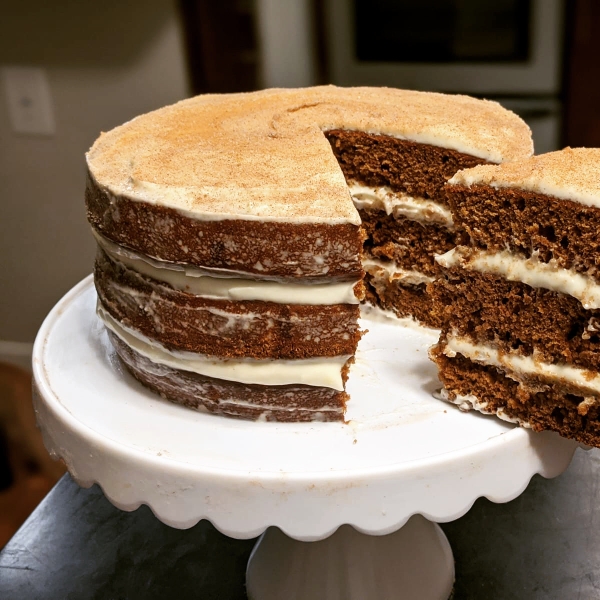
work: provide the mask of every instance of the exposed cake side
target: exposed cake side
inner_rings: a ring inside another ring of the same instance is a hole
[[[120,196],[114,196],[96,184],[92,179],[88,179],[86,198],[88,219],[95,230],[109,241],[157,260],[181,266],[194,266],[215,271],[216,275],[227,276],[234,274],[250,278],[310,278],[315,279],[337,277],[356,280],[362,277],[360,255],[362,244],[360,226],[349,223],[335,225],[315,223],[280,223],[233,219],[209,221],[189,217],[174,209]]]
[[[450,203],[455,218],[471,235],[471,245],[459,247],[437,258],[442,275],[430,288],[445,323],[439,343],[431,354],[439,367],[446,398],[465,409],[474,408],[528,425],[537,430],[550,429],[588,444],[600,445],[600,300],[597,267],[600,263],[600,232],[591,225],[600,221],[600,208],[574,199],[546,195],[544,182],[562,181],[565,191],[572,182],[583,182],[592,170],[600,167],[600,150],[566,150],[548,157],[543,155],[518,164],[473,169],[457,174],[448,186]],[[526,180],[513,178],[514,173],[535,173],[538,191],[533,191]],[[487,184],[480,179],[485,171]]]
[[[247,286],[239,286],[243,280],[236,279],[238,288],[230,288],[233,298],[217,297],[202,290],[176,289],[172,284],[143,274],[99,252],[95,268],[95,283],[99,298],[105,310],[117,321],[156,341],[167,348],[213,355],[228,359],[243,357],[258,359],[301,359],[318,356],[352,355],[360,338],[357,321],[359,313],[358,300],[355,295],[351,301],[327,303],[328,292],[322,290],[325,284],[307,286],[297,294],[280,283],[245,280]],[[315,301],[321,293],[323,305],[288,299],[295,296],[305,297],[312,294]],[[282,288],[277,297],[269,288],[270,299],[259,299],[265,291],[261,283]],[[221,279],[223,287],[229,283],[230,279]],[[197,278],[188,277],[193,285]],[[253,282],[259,284],[258,288],[250,286]]]
[[[133,349],[109,330],[109,336],[119,356],[135,377],[145,385],[165,398],[193,409],[221,415],[257,420],[274,421],[338,421],[343,419],[347,394],[330,387],[297,384],[279,385],[256,385],[209,377],[187,370],[169,367],[155,362]],[[345,370],[341,373],[345,379]]]

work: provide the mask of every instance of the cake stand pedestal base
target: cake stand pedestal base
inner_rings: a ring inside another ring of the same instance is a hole
[[[263,534],[254,549],[247,566],[247,592],[250,600],[362,600],[369,598],[380,600],[447,600],[451,595],[454,582],[454,562],[450,545],[440,527],[416,514],[399,531],[383,536],[376,536],[360,533],[348,525],[343,525],[331,536],[321,541],[303,542],[287,537],[279,528],[271,527]]]

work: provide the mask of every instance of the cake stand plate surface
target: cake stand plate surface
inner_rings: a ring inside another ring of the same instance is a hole
[[[35,404],[45,441],[50,453],[63,459],[76,482],[86,487],[98,482],[111,503],[126,511],[147,503],[162,522],[183,529],[207,518],[222,532],[234,538],[252,538],[274,525],[295,540],[313,541],[329,537],[341,524],[350,524],[359,532],[382,535],[397,531],[414,513],[432,521],[450,521],[463,515],[477,498],[483,495],[495,502],[507,502],[522,492],[535,472],[551,478],[566,470],[577,444],[552,433],[536,433],[476,413],[465,414],[431,395],[440,385],[426,351],[436,340],[435,332],[398,325],[391,321],[364,320],[362,326],[370,331],[363,337],[347,386],[351,396],[346,423],[311,423],[285,424],[237,420],[193,411],[164,400],[140,385],[120,364],[95,313],[96,296],[91,275],[70,291],[49,314],[40,331],[34,347]]]

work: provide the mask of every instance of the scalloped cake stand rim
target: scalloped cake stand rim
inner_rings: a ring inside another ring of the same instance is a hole
[[[97,483],[114,506],[130,511],[146,503],[161,521],[176,528],[189,528],[202,519],[208,519],[222,532],[233,538],[252,538],[274,525],[294,539],[309,541],[329,537],[341,524],[350,524],[362,532],[380,536],[397,530],[414,514],[421,514],[431,521],[446,522],[462,516],[479,496],[505,503],[522,493],[535,473],[551,478],[565,471],[578,444],[548,432],[540,433],[496,423],[497,419],[459,414],[457,410],[431,398],[420,386],[428,368],[425,349],[413,365],[413,349],[407,358],[406,394],[419,402],[406,401],[393,422],[384,414],[360,413],[361,398],[381,386],[389,390],[390,362],[382,359],[406,347],[424,349],[432,337],[388,325],[369,323],[371,346],[366,348],[351,395],[359,409],[351,424],[305,424],[294,426],[246,422],[196,413],[156,398],[116,365],[95,321],[92,276],[79,283],[59,301],[43,323],[34,346],[34,404],[46,446],[52,455],[63,460],[75,480],[85,488]],[[432,445],[460,443],[460,439],[439,440],[445,422],[460,423],[463,431],[448,431],[448,435],[477,438],[479,429],[486,431],[484,438],[448,452],[426,455]],[[285,464],[287,451],[292,469],[263,468],[262,463]],[[401,452],[403,444],[424,452],[422,458]],[[380,353],[377,344],[392,337],[391,350]],[[383,460],[395,451],[394,440],[404,461]],[[298,448],[312,448],[318,454],[299,455]],[[169,453],[169,443],[180,450]],[[194,455],[196,444],[204,453]],[[234,447],[239,438],[246,446]]]

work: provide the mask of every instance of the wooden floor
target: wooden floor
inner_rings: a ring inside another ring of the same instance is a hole
[[[3,547],[65,471],[63,465],[50,459],[43,445],[41,435],[36,426],[31,393],[31,375],[19,367],[0,362],[0,489],[0,548]]]

